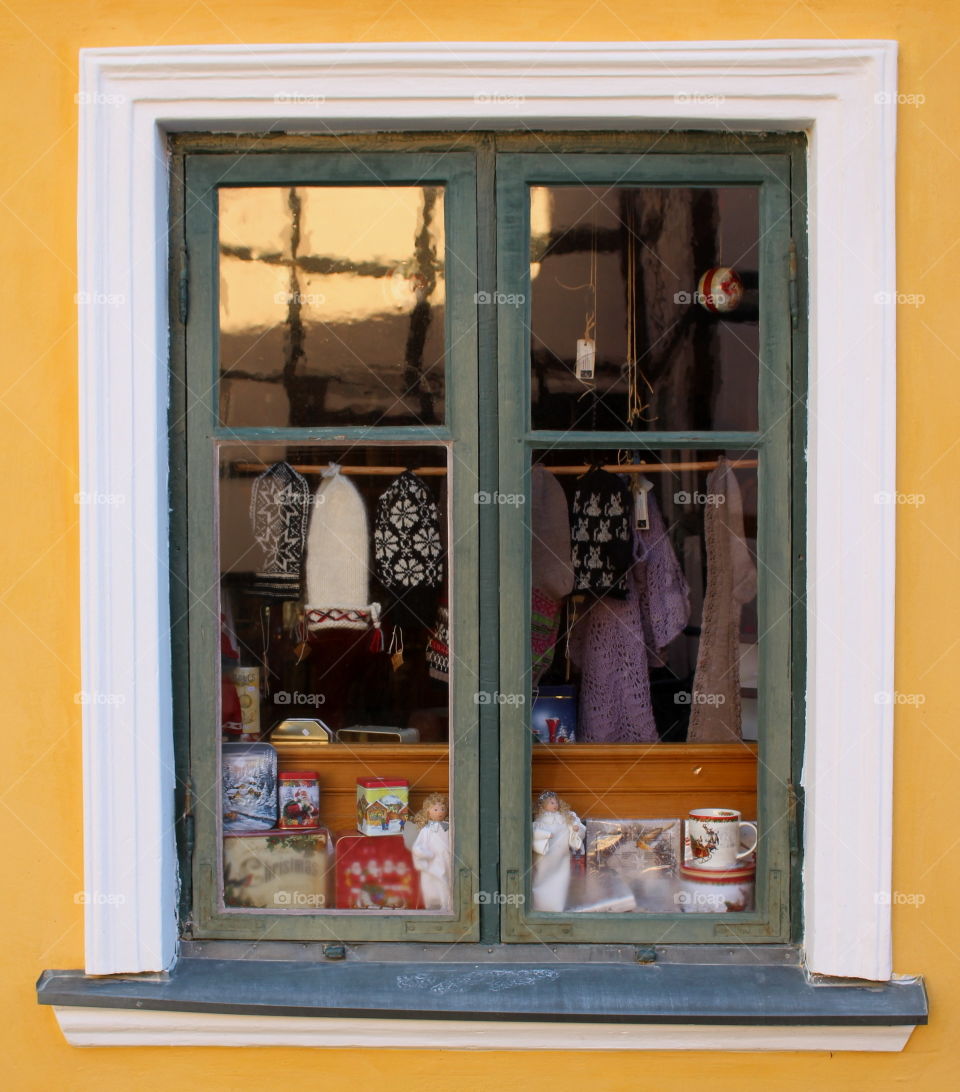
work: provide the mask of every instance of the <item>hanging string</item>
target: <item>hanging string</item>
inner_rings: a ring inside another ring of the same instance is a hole
[[[261,680],[262,691],[265,697],[269,697],[271,693],[269,662],[269,645],[271,633],[270,621],[271,617],[271,607],[267,604],[260,613],[261,647],[262,645],[261,662],[262,667]]]
[[[626,325],[626,365],[628,392],[627,424],[631,426],[640,421],[652,424],[657,418],[644,418],[644,411],[650,408],[651,403],[645,403],[640,390],[640,379],[652,395],[654,388],[640,367],[638,361],[637,318],[637,230],[636,207],[632,199],[627,209],[626,298],[627,302]]]

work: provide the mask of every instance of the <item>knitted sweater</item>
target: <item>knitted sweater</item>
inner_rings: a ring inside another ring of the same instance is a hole
[[[531,477],[532,593],[532,614],[531,631],[533,684],[537,684],[553,661],[563,599],[573,590],[574,578],[572,561],[570,524],[566,496],[555,475],[538,463],[532,469]]]
[[[707,555],[707,584],[688,735],[688,742],[732,742],[742,738],[740,683],[739,672],[741,611],[757,594],[757,571],[745,540],[742,497],[735,473],[727,459],[721,456],[707,480],[707,494],[717,499],[706,507],[705,532]]]
[[[635,532],[634,549],[635,562],[626,576],[627,596],[623,601],[606,597],[595,601],[573,627],[569,640],[570,658],[581,670],[578,738],[584,742],[655,742],[658,738],[651,702],[648,661],[682,631],[689,617],[689,591],[653,493],[649,493],[649,529]]]

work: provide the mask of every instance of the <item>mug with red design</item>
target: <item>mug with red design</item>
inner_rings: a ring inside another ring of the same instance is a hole
[[[698,808],[690,811],[686,824],[686,829],[690,847],[689,865],[713,869],[733,869],[738,861],[751,855],[756,849],[758,838],[756,823],[741,821],[741,812],[728,808]],[[741,848],[744,828],[753,834],[752,843],[746,848]]]

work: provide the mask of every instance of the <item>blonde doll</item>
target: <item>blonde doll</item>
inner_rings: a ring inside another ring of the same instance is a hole
[[[534,910],[562,912],[565,908],[571,873],[570,853],[582,847],[586,828],[574,811],[553,791],[543,791],[538,798],[533,820],[533,862],[532,893]]]
[[[425,909],[452,912],[451,871],[451,854],[448,815],[448,801],[445,794],[433,793],[427,796],[420,810],[413,816],[412,821],[420,829],[411,849],[414,865],[420,874],[420,885]]]

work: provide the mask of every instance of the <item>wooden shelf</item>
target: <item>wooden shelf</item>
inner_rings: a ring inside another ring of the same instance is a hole
[[[319,780],[321,817],[323,824],[335,832],[352,829],[356,827],[356,781],[358,777],[391,777],[407,779],[410,783],[410,803],[412,812],[417,810],[425,796],[432,792],[448,792],[449,780],[448,744],[319,744],[294,741],[273,743],[277,751],[280,772],[316,772]]]
[[[720,806],[738,809],[746,819],[756,817],[757,747],[755,743],[721,744],[576,744],[556,745],[535,744],[532,753],[532,786],[534,795],[548,788],[558,792],[582,818],[656,818],[683,817],[691,808]],[[322,821],[333,830],[352,829],[355,823],[355,792],[357,777],[397,777],[409,780],[411,810],[417,810],[428,792],[449,792],[448,744],[317,744],[296,742],[276,744],[280,771],[316,771],[320,780]]]
[[[536,744],[533,750],[533,788],[536,793],[552,788],[583,818],[657,818],[684,817],[691,808],[723,806],[740,810],[744,818],[756,818],[757,748],[756,743],[710,744],[575,744],[554,745]]]

